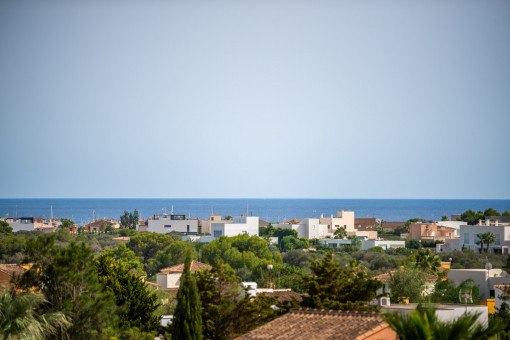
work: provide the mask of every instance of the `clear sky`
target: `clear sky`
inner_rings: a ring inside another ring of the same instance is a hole
[[[297,0],[245,1],[75,1],[1,0],[0,5],[0,197],[116,197],[369,198],[510,198],[510,1],[301,1]]]

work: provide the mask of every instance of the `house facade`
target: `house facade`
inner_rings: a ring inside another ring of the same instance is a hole
[[[169,233],[173,231],[185,234],[186,235],[194,235],[198,234],[198,219],[188,219],[185,215],[169,214],[165,214],[161,216],[154,216],[148,220],[147,229],[148,232],[155,232],[164,234]]]

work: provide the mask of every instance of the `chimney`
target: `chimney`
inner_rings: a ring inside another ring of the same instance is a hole
[[[495,223],[494,225],[497,226],[499,225],[499,222],[496,218]]]
[[[486,221],[485,219],[485,224],[486,226],[490,226],[490,221],[488,218]]]

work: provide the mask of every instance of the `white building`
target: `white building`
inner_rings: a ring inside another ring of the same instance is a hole
[[[187,219],[185,215],[166,214],[161,216],[155,216],[149,219],[147,229],[148,232],[155,232],[165,234],[174,231],[182,233],[189,235],[196,235],[198,232],[198,219]]]
[[[495,285],[499,285],[510,284],[510,275],[501,269],[450,269],[448,272],[448,279],[453,281],[458,285],[469,279],[473,280],[474,284],[478,286],[483,299],[487,299],[495,296]]]
[[[495,285],[494,287],[495,293],[494,298],[495,296],[495,307],[497,311],[501,306],[503,302],[505,302],[510,305],[510,293],[509,295],[510,289],[510,285]]]
[[[233,217],[233,221],[223,222],[211,222],[211,235],[215,238],[222,236],[235,236],[245,234],[252,236],[259,236],[259,216],[241,216],[239,217]]]
[[[436,221],[435,223],[439,226],[443,226],[455,229],[455,233],[454,236],[458,238],[459,236],[460,238],[460,228],[462,225],[466,225],[466,222],[462,221]]]
[[[380,240],[375,240],[365,239],[361,241],[361,250],[366,250],[375,247],[380,247],[386,250],[388,249],[405,248],[405,241]],[[352,244],[351,240],[347,239],[348,240],[336,239],[325,239],[320,241],[326,245],[330,246],[334,248]]]
[[[327,236],[332,236],[332,233],[329,232],[330,227],[326,224],[321,224],[320,219],[316,218],[306,218],[297,223],[289,224],[278,224],[272,225],[276,228],[292,229],[297,231],[299,238],[316,239],[320,238],[324,238]]]
[[[435,309],[435,313],[438,319],[443,322],[450,322],[454,321],[466,313],[479,314],[477,321],[480,324],[486,327],[488,324],[488,307],[483,305],[472,305],[450,304],[434,304]],[[417,305],[415,302],[410,304],[391,304],[387,306],[381,306],[383,312],[393,312],[398,313],[403,316],[408,314],[416,309]],[[424,305],[425,309],[428,305]]]
[[[157,283],[160,289],[178,289],[180,284],[180,279],[184,270],[184,264],[179,264],[174,266],[162,269],[157,275]],[[196,270],[212,269],[212,267],[206,264],[198,262],[193,260],[191,263],[190,270],[193,274]]]
[[[437,251],[448,252],[454,250],[461,250],[465,248],[469,248],[479,252],[481,245],[476,243],[479,241],[477,234],[488,232],[494,233],[497,242],[489,244],[489,251],[506,255],[510,254],[510,225],[505,224],[501,224],[497,221],[485,220],[487,221],[479,221],[479,225],[467,225],[465,224],[460,226],[460,237],[457,239],[445,240],[445,244],[436,246]],[[488,246],[484,243],[484,250]]]

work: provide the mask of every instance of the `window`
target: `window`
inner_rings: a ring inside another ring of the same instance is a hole
[[[188,234],[190,230],[190,226],[188,225],[187,225],[187,232]]]
[[[500,234],[495,234],[496,242],[495,244],[498,245],[500,245]]]
[[[171,225],[164,225],[165,228],[171,228]]]
[[[214,230],[214,235],[213,233],[214,238],[220,238],[218,237],[222,236],[222,231],[220,230]]]
[[[464,244],[469,244],[469,235],[470,234],[466,233],[464,235]]]

